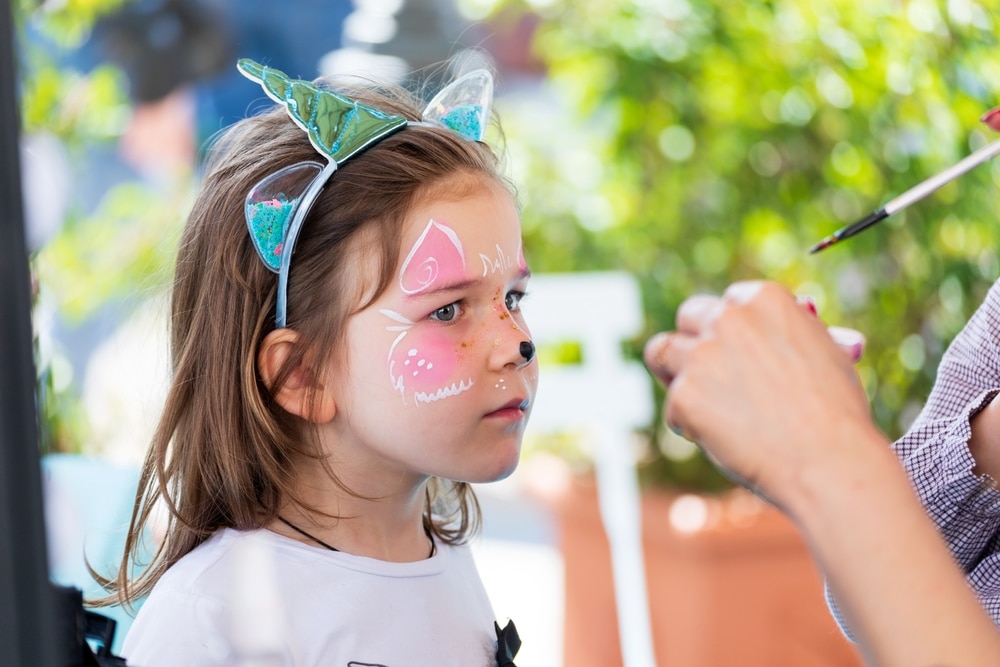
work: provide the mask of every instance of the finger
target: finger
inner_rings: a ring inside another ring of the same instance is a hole
[[[644,348],[644,361],[652,373],[665,384],[669,386],[676,376],[682,371],[694,342],[693,338],[674,332],[663,332],[655,335],[649,339]]]
[[[673,433],[678,436],[693,443],[697,443],[693,434],[686,433],[682,422],[681,415],[682,411],[678,408],[672,392],[667,395],[668,396],[664,405],[663,416],[664,422]]]
[[[985,123],[987,126],[996,131],[1000,131],[1000,106],[989,111],[980,118],[981,122]]]
[[[679,307],[676,316],[676,323],[678,332],[698,336],[723,312],[725,304],[720,297],[708,295],[695,295],[686,299]]]
[[[666,332],[662,332],[654,335],[646,342],[643,352],[643,356],[644,362],[647,367],[655,376],[668,385],[672,377],[666,368],[665,363],[662,357],[665,353],[665,349],[670,343],[670,334]]]
[[[831,326],[826,328],[833,339],[849,356],[852,362],[858,362],[862,357],[866,340],[863,334],[856,330],[843,327]]]
[[[732,284],[725,290],[724,295],[725,300],[741,304],[749,302],[759,294],[764,285],[763,281],[740,281]]]
[[[818,312],[815,301],[811,296],[801,295],[796,297],[797,303],[814,316],[818,316]]]

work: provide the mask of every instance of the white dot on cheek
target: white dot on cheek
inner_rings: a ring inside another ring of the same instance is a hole
[[[410,349],[407,353],[407,355],[411,357],[416,356],[416,354],[419,352],[415,349]]]

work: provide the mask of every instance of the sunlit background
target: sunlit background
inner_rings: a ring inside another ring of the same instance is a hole
[[[23,170],[35,285],[34,314],[44,454],[92,456],[131,469],[142,457],[162,401],[168,365],[163,314],[179,233],[198,178],[201,150],[216,131],[270,103],[234,70],[237,57],[250,57],[301,78],[362,72],[410,86],[429,80],[429,92],[448,76],[448,60],[478,58],[498,72],[497,110],[503,130],[492,133],[523,204],[526,254],[534,272],[626,271],[639,281],[643,329],[621,347],[623,359],[635,359],[649,333],[671,326],[676,305],[692,291],[719,291],[735,279],[770,277],[815,300],[824,321],[861,330],[869,341],[859,371],[879,426],[896,438],[917,415],[943,351],[1000,273],[1000,162],[989,163],[861,236],[812,257],[806,252],[815,242],[993,139],[977,118],[1000,101],[999,1],[714,0],[281,0],[72,0],[16,2],[22,84]],[[691,444],[661,428],[658,415],[633,435],[643,489],[688,494],[674,517],[682,525],[704,525],[711,504],[691,505],[692,499],[725,492],[731,487]],[[524,469],[548,480],[587,476],[593,452],[572,437],[530,439]],[[544,514],[522,519],[527,531],[551,532],[554,519]],[[563,653],[560,640],[555,648],[527,658],[548,666]],[[609,305],[595,300],[586,307],[598,323]],[[561,632],[558,600],[555,621],[539,620],[548,632]],[[558,551],[559,539],[531,538]],[[549,351],[553,364],[574,351]]]

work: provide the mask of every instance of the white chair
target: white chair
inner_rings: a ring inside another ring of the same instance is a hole
[[[579,350],[579,362],[565,365],[542,364],[538,394],[528,428],[529,434],[584,433],[592,448],[602,518],[610,545],[619,629],[624,667],[651,667],[655,666],[641,539],[641,514],[632,435],[636,429],[648,426],[654,413],[651,379],[641,364],[624,358],[622,343],[638,334],[642,327],[642,303],[637,281],[627,272],[584,273],[535,275],[531,279],[528,298],[522,303],[526,319],[542,358],[548,346],[568,344]]]

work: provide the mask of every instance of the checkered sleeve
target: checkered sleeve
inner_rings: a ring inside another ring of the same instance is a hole
[[[939,366],[934,387],[920,414],[906,434],[892,445],[908,474],[928,514],[934,521],[968,580],[996,624],[1000,627],[1000,492],[991,478],[973,474],[974,461],[968,447],[971,431],[970,420],[1000,392],[1000,281],[996,281],[980,307],[948,348]],[[827,601],[838,623],[847,636],[851,635],[828,588]]]
[[[1000,392],[1000,280],[993,285],[984,302],[949,347],[941,361],[934,387],[922,411],[910,430],[892,446],[905,467],[928,514],[935,522],[969,581],[996,622],[1000,626],[1000,494],[991,478],[973,475],[974,461],[967,446],[971,435],[970,420]]]

